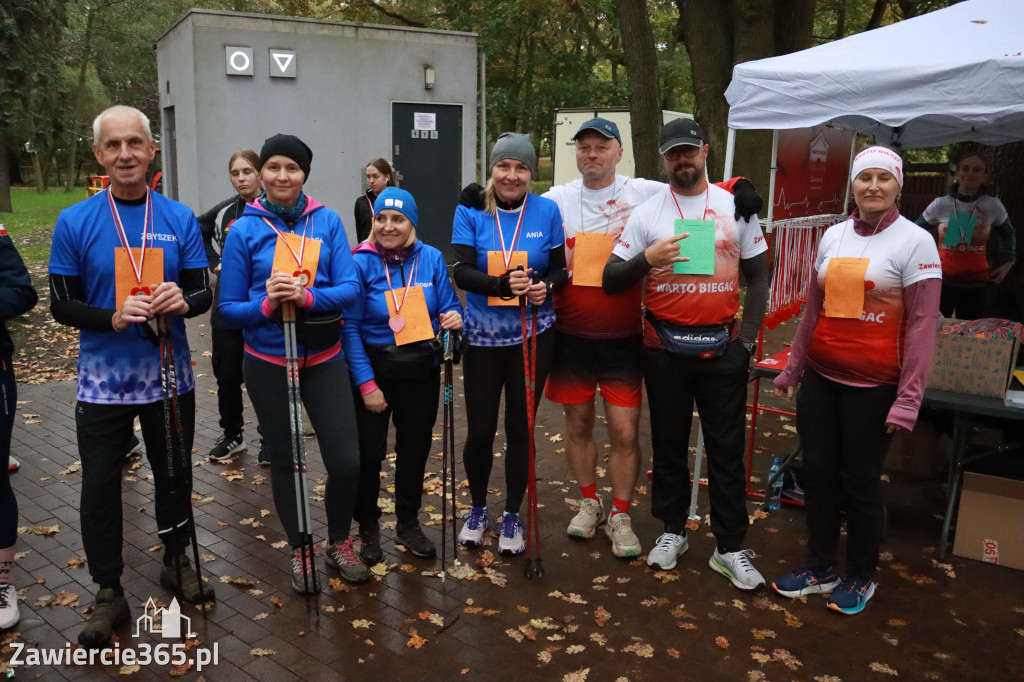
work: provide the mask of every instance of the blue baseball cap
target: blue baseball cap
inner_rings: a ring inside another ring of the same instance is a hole
[[[600,133],[609,139],[614,138],[622,145],[622,142],[618,127],[615,123],[607,119],[600,117],[595,117],[583,123],[572,139],[575,140],[584,132],[588,130],[594,130]]]
[[[408,191],[394,187],[387,187],[378,196],[374,203],[374,214],[378,213],[382,210],[389,209],[398,211],[407,217],[412,224],[414,228],[418,227],[418,211],[416,203],[412,196]]]

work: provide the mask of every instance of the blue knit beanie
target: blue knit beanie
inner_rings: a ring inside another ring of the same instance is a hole
[[[408,191],[394,187],[387,187],[378,196],[374,203],[374,214],[378,213],[382,210],[387,209],[391,209],[399,212],[406,216],[410,221],[415,229],[418,227],[418,211],[416,203],[413,197]]]

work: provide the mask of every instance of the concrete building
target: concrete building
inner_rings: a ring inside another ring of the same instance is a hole
[[[201,212],[232,193],[227,171],[228,158],[238,147],[259,150],[266,138],[279,132],[297,135],[310,146],[314,155],[306,192],[339,213],[354,240],[353,204],[362,191],[366,162],[378,156],[390,159],[400,174],[402,187],[412,192],[420,208],[420,238],[446,251],[450,248],[451,223],[461,187],[475,179],[476,162],[478,57],[476,34],[192,9],[171,26],[156,42],[160,96],[165,194]]]

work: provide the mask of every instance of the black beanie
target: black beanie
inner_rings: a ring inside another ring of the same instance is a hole
[[[308,146],[295,136],[284,134],[277,134],[267,139],[262,147],[260,155],[260,162],[261,168],[271,156],[282,155],[296,162],[303,171],[307,180],[310,173],[310,168],[312,153]]]

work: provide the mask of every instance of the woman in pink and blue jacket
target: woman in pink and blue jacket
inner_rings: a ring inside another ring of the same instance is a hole
[[[429,344],[441,328],[455,333],[462,328],[462,308],[451,283],[442,252],[417,240],[418,210],[413,196],[406,191],[391,186],[380,193],[374,202],[374,222],[368,239],[352,250],[360,285],[360,294],[346,310],[343,337],[354,386],[361,458],[359,491],[354,516],[360,527],[362,561],[372,566],[382,560],[378,499],[382,461],[385,457],[389,421],[395,424],[396,471],[395,476],[396,541],[418,557],[431,558],[436,555],[435,544],[425,536],[418,521],[426,462],[429,454],[439,401],[439,354]]]
[[[243,376],[263,433],[265,447],[270,456],[272,491],[277,512],[292,548],[292,586],[299,594],[308,591],[315,566],[302,559],[295,490],[281,308],[286,302],[295,305],[302,402],[318,438],[321,455],[328,474],[324,498],[328,524],[327,563],[339,569],[342,578],[351,583],[365,582],[369,572],[356,555],[350,530],[358,479],[359,455],[355,440],[356,424],[350,391],[337,390],[348,382],[347,365],[340,341],[341,310],[355,301],[360,290],[345,230],[339,215],[304,194],[302,188],[309,174],[312,151],[297,137],[279,134],[267,139],[260,154],[261,176],[266,191],[246,207],[242,217],[233,224],[223,250],[220,313],[226,323],[244,328]]]

